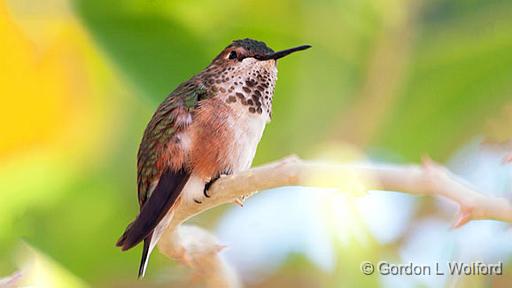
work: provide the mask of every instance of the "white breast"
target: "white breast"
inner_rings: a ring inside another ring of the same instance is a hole
[[[268,120],[267,114],[251,114],[241,110],[248,108],[241,106],[234,109],[236,110],[241,109],[237,111],[229,121],[233,128],[234,134],[233,140],[230,146],[232,153],[228,154],[233,158],[229,161],[232,163],[232,172],[235,172],[247,169],[251,166],[258,144],[261,139],[265,126]]]

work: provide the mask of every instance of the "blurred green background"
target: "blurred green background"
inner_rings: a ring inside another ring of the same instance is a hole
[[[365,155],[380,161],[417,162],[425,154],[448,164],[471,141],[490,143],[471,151],[508,149],[512,131],[512,2],[504,0],[442,0],[420,1],[390,0],[250,1],[78,0],[0,0],[0,182],[0,275],[9,275],[18,268],[19,250],[28,249],[54,263],[80,283],[61,286],[86,285],[93,287],[158,287],[180,282],[188,272],[157,253],[153,254],[146,282],[134,281],[141,248],[122,253],[114,247],[114,242],[137,211],[135,154],[144,128],[160,101],[180,83],[204,68],[218,52],[235,39],[248,37],[265,41],[272,48],[281,49],[301,44],[311,44],[314,48],[281,61],[273,108],[273,118],[260,143],[254,165],[260,164],[294,153],[308,159],[318,157],[331,147],[344,147],[339,160],[359,160]],[[347,246],[334,243],[335,264],[331,271],[322,270],[300,253],[291,253],[282,264],[263,278],[247,283],[251,287],[343,287],[392,285],[375,276],[364,276],[359,271],[360,259],[379,260],[396,257],[407,236],[407,228],[396,241],[381,244],[361,222],[359,228],[371,240],[361,242],[353,238]],[[462,287],[510,287],[512,270],[507,275],[493,278],[476,277],[456,283]],[[417,209],[410,217],[410,228],[429,214],[441,213],[432,199],[417,199]],[[224,213],[233,208],[225,206],[192,220],[213,231]],[[412,286],[443,287],[451,281],[413,282]],[[508,169],[499,189],[510,193]],[[505,263],[511,259],[510,251],[501,254]],[[459,157],[456,167],[469,158]]]

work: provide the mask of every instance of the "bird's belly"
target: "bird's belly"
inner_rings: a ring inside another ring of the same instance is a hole
[[[229,151],[226,151],[227,159],[228,160],[231,172],[236,172],[247,169],[251,166],[254,157],[257,149],[257,146],[260,141],[267,121],[262,115],[246,114],[232,120],[233,122],[233,137],[229,146]]]
[[[191,172],[202,179],[206,182],[220,174],[239,171],[250,167],[256,151],[257,146],[260,140],[267,120],[263,114],[251,114],[244,110],[233,107],[229,107],[222,102],[212,101],[204,104],[196,115],[196,119],[191,129],[192,143],[189,155]]]

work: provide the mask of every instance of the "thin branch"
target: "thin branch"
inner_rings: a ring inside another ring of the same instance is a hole
[[[440,196],[448,199],[458,204],[469,220],[490,219],[512,222],[512,206],[507,199],[481,194],[464,180],[429,159],[424,159],[422,165],[349,164],[334,164],[304,161],[294,157],[290,157],[282,160],[248,170],[234,175],[222,177],[213,184],[209,192],[212,196],[202,204],[190,203],[179,206],[172,222],[172,227],[180,224],[193,216],[225,203],[232,203],[241,197],[248,197],[258,191],[285,186],[309,186],[321,188],[332,188],[355,187],[366,190],[378,190],[404,192],[415,195]]]
[[[217,239],[207,231],[199,227],[190,225],[180,225],[173,232],[162,237],[159,243],[159,248],[160,252],[169,257],[177,260],[181,263],[190,268],[193,272],[191,279],[192,284],[203,281],[206,287],[225,287],[234,288],[241,287],[240,282],[234,270],[233,270],[218,253],[226,247],[219,245]],[[190,287],[196,285],[186,285]]]
[[[178,234],[176,227],[192,217],[205,211],[225,203],[236,203],[241,198],[249,197],[258,191],[285,186],[306,186],[322,188],[337,188],[341,190],[356,189],[362,192],[372,190],[396,191],[415,195],[438,196],[448,199],[458,204],[460,209],[458,219],[453,226],[459,227],[472,220],[489,219],[512,222],[512,205],[507,199],[483,194],[444,167],[428,159],[424,159],[422,165],[349,164],[339,164],[304,161],[293,156],[282,160],[258,167],[233,175],[221,177],[211,187],[209,191],[211,198],[206,198],[203,204],[189,203],[183,203],[177,207],[169,228],[163,236],[159,246],[161,251],[170,257],[186,263],[186,251],[182,253],[168,253],[172,250],[186,249],[186,244],[180,243],[178,248],[168,248],[177,242],[173,240]]]

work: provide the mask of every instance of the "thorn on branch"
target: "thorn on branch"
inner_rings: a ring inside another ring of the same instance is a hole
[[[297,163],[301,160],[300,159],[297,155],[293,154],[284,158],[279,162],[278,163],[279,166],[283,166],[295,163]]]
[[[512,163],[512,153],[510,153],[504,157],[502,162],[504,163],[502,164],[507,164]]]
[[[427,188],[428,194],[435,194],[435,191],[432,191],[435,189],[434,184],[434,178],[435,180],[437,175],[438,177],[440,165],[438,164],[434,161],[427,155],[423,155],[421,161],[421,166],[423,169],[426,177],[425,178],[425,182],[427,183],[424,183]]]
[[[427,169],[432,166],[434,162],[429,155],[426,154],[421,157],[421,163],[424,168]]]
[[[430,173],[435,173],[439,174],[436,176],[439,176],[447,173],[448,169],[442,165],[435,161],[429,156],[425,154],[422,158],[422,167]]]
[[[460,228],[471,220],[472,220],[473,209],[471,208],[469,208],[461,207],[459,213],[458,217],[456,221],[453,226],[453,228]]]
[[[431,159],[428,155],[423,155],[421,161],[421,166],[424,170],[426,174],[427,174],[429,179],[434,177],[435,174],[439,172],[439,169],[441,166]]]
[[[238,205],[238,207],[239,205],[242,209],[244,205],[243,199],[239,198],[237,198],[234,200],[234,204]]]
[[[215,251],[218,253],[225,249],[226,247],[227,249],[227,245],[226,245],[219,244],[215,245]]]

